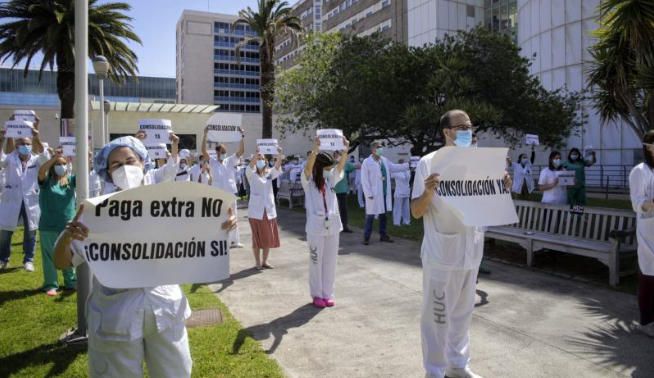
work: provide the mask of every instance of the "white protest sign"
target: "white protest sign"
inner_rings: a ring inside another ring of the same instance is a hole
[[[162,144],[168,143],[170,135],[172,132],[172,124],[170,120],[164,119],[143,119],[139,121],[139,131],[144,131],[147,137],[143,140],[144,146],[158,146]]]
[[[539,145],[539,136],[534,134],[526,134],[525,137],[525,144],[528,145]]]
[[[276,155],[278,152],[278,143],[277,139],[257,139],[257,147],[260,153],[265,154]]]
[[[232,113],[216,113],[207,121],[208,141],[224,143],[240,142],[242,138],[241,128],[242,126],[242,114]]]
[[[440,183],[437,190],[439,196],[467,226],[491,226],[504,225],[516,223],[518,219],[510,192],[504,187],[505,161],[508,148],[469,148],[443,147],[432,156],[430,164],[431,172],[440,174]]]
[[[228,233],[220,227],[228,219],[228,210],[236,200],[233,195],[213,187],[192,182],[166,182],[155,185],[148,185],[86,200],[84,206],[82,221],[89,229],[89,236],[84,242],[84,257],[93,273],[104,286],[115,288],[140,288],[171,284],[215,282],[229,277],[229,256]]]
[[[166,159],[167,157],[167,148],[165,144],[158,144],[160,145],[147,146],[146,144],[146,149],[148,152],[149,157],[152,159]]]
[[[320,150],[325,151],[343,151],[345,148],[343,142],[343,135],[342,130],[336,129],[321,129],[317,131],[317,136],[320,141]]]
[[[421,158],[420,156],[411,156],[410,161],[410,168],[416,168]]]
[[[36,115],[35,111],[31,110],[15,110],[13,113],[14,117],[14,120],[19,120],[31,122],[35,122],[36,119]]]
[[[5,137],[10,138],[18,138],[31,137],[33,136],[32,127],[33,126],[32,122],[21,120],[11,120],[5,122]]]
[[[61,146],[63,151],[63,155],[66,157],[75,157],[76,155],[76,138],[74,137],[60,137],[59,140]]]
[[[575,171],[556,171],[556,174],[558,178],[558,185],[563,186],[574,186],[576,181],[575,175]]]

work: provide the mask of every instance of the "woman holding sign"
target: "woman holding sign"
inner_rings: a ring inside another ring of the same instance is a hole
[[[58,236],[63,231],[66,224],[72,220],[75,214],[75,198],[76,180],[74,175],[67,174],[67,161],[64,157],[62,149],[57,149],[52,159],[43,164],[39,169],[38,180],[40,188],[39,201],[42,214],[39,223],[44,281],[43,288],[48,296],[56,296],[59,287],[57,270],[54,263],[54,247]],[[63,272],[65,290],[72,290],[76,289],[76,276],[73,268],[65,268]]]
[[[316,139],[301,178],[306,200],[305,205],[307,217],[306,230],[310,253],[309,284],[314,306],[318,308],[335,306],[333,297],[336,265],[339,245],[339,234],[343,228],[340,217],[337,196],[335,192],[335,186],[344,176],[343,172],[347,159],[347,154],[349,143],[343,136],[344,151],[337,162],[328,152],[319,152],[320,144],[319,138]]]
[[[95,278],[87,303],[88,343],[90,377],[142,377],[144,360],[151,377],[190,377],[192,365],[185,322],[191,313],[188,303],[179,285],[167,285],[147,288],[115,289],[104,286]],[[153,178],[147,179],[146,169],[147,151],[141,141],[132,137],[123,137],[112,141],[101,149],[95,159],[95,168],[100,176],[120,189],[128,189],[153,183]],[[88,237],[89,231],[80,218],[83,209],[81,207],[75,218],[60,235],[55,248],[55,263],[59,270],[83,263],[85,250],[82,242]],[[222,228],[229,229],[235,225],[236,220],[232,215]]]
[[[250,196],[248,210],[248,217],[251,228],[252,236],[252,246],[257,270],[268,269],[273,269],[272,265],[268,264],[269,248],[280,248],[280,242],[276,217],[276,209],[273,192],[272,181],[282,174],[282,170],[281,166],[282,162],[281,148],[278,148],[278,154],[276,158],[274,167],[269,169],[265,156],[257,151],[257,155],[251,160],[250,165],[246,171],[246,175],[250,188]]]
[[[552,151],[550,154],[548,167],[543,169],[540,174],[538,183],[539,185],[539,189],[543,194],[541,202],[545,204],[560,205],[565,205],[567,202],[567,196],[565,188],[559,182],[558,172],[562,172],[561,154],[557,151]]]

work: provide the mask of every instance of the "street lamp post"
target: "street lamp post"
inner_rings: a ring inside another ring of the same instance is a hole
[[[111,104],[109,100],[104,100],[103,107],[105,119],[104,123],[106,132],[104,136],[105,139],[107,143],[109,142],[110,138],[109,139],[110,134],[109,131],[110,127],[109,118],[109,113],[111,108]]]
[[[110,65],[107,59],[103,56],[96,56],[93,60],[93,65],[96,76],[97,75],[99,82],[100,103],[101,113],[101,135],[100,139],[103,146],[108,142],[107,137],[108,133],[107,126],[105,122],[104,92],[104,81],[108,76],[110,69]]]

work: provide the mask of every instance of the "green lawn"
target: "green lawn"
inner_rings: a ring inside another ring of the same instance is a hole
[[[47,376],[72,377],[87,377],[87,357],[85,347],[67,347],[58,343],[58,337],[75,324],[76,316],[76,294],[66,294],[51,298],[39,291],[42,281],[40,248],[37,244],[35,265],[38,271],[31,273],[25,272],[19,264],[22,260],[22,230],[14,233],[12,260],[9,270],[0,273],[0,377],[43,377]],[[248,337],[237,353],[232,354],[232,347],[242,327],[232,316],[227,309],[206,286],[185,285],[184,290],[193,309],[220,308],[225,321],[220,325],[194,328],[189,329],[193,362],[193,377],[282,377],[283,373],[275,361],[269,358],[255,340]]]

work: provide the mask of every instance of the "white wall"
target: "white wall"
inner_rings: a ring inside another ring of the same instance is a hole
[[[442,39],[446,33],[452,34],[459,30],[466,30],[474,27],[483,21],[483,0],[408,0],[408,42],[410,46],[421,46],[425,44],[432,43],[437,39]],[[467,17],[467,5],[475,6],[475,18]]]

